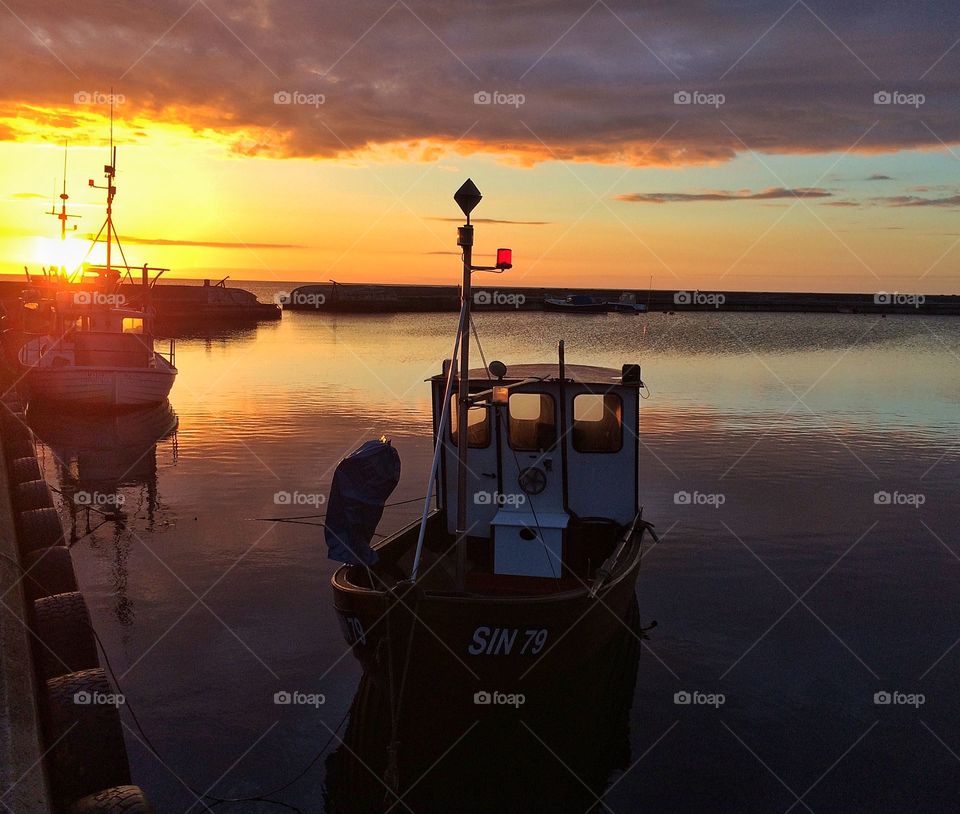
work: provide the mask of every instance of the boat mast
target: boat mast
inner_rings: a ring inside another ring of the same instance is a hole
[[[65,139],[64,146],[64,160],[63,169],[62,190],[59,196],[61,201],[60,212],[56,211],[55,200],[52,204],[49,214],[57,217],[60,221],[60,238],[62,242],[66,242],[68,218],[79,218],[79,215],[72,215],[67,212],[67,202],[69,198],[66,187],[68,142]],[[66,271],[65,266],[61,266],[60,272],[65,275]],[[74,224],[73,231],[77,228]]]
[[[107,234],[106,257],[107,278],[109,278],[111,267],[112,235],[113,228],[112,219],[112,204],[116,189],[114,182],[116,162],[116,148],[114,144],[114,106],[113,93],[111,89],[110,108],[110,164],[104,166],[104,170],[107,183],[107,197],[106,218]]]
[[[462,325],[460,341],[460,372],[458,385],[457,436],[458,443],[457,514],[456,534],[457,538],[456,585],[458,591],[463,591],[465,587],[467,519],[467,478],[469,387],[469,361],[470,325],[473,228],[470,222],[470,214],[483,197],[471,179],[467,179],[453,197],[466,217],[466,224],[458,228],[458,246],[462,247],[463,257],[462,301]]]

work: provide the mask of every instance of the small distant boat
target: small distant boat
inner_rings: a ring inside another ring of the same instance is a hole
[[[602,299],[585,295],[580,294],[576,295],[569,295],[564,298],[544,298],[544,310],[553,311],[559,311],[571,313],[606,313],[610,308],[608,302]]]
[[[628,292],[623,292],[618,300],[614,301],[608,301],[607,304],[609,310],[614,312],[636,314],[643,313],[648,310],[647,305],[637,302],[635,294]]]

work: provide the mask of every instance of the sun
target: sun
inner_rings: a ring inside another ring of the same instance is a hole
[[[40,237],[34,239],[33,261],[44,268],[51,268],[63,270],[68,274],[72,274],[85,260],[89,247],[89,243],[68,236],[63,239]]]

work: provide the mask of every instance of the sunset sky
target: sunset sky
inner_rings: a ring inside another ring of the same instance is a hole
[[[454,190],[469,175],[486,195],[476,212],[478,253],[511,245],[516,263],[503,285],[606,286],[710,289],[957,293],[960,256],[960,11],[955,0],[929,3],[741,0],[737,2],[425,2],[280,2],[276,0],[157,0],[150,2],[0,0],[0,273],[14,273],[52,259],[59,222],[43,213],[62,178],[63,141],[70,140],[67,184],[79,239],[100,229],[103,197],[86,182],[103,183],[111,87],[117,99],[118,188],[115,217],[130,263],[171,267],[173,276],[271,280],[457,282]]]

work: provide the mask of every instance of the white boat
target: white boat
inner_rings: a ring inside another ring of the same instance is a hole
[[[32,338],[20,349],[19,358],[31,402],[114,408],[145,406],[162,403],[167,399],[177,374],[173,343],[166,355],[155,350],[151,331],[149,310],[117,307],[109,294],[61,291],[56,294],[54,330],[50,335]]]
[[[94,242],[106,231],[106,266],[83,265],[80,284],[74,285],[65,273],[55,286],[53,302],[45,301],[50,318],[48,332],[28,339],[19,349],[17,357],[31,402],[102,408],[131,408],[159,404],[167,399],[177,374],[174,345],[171,339],[167,355],[155,351],[152,326],[154,313],[150,303],[151,289],[165,269],[137,268],[112,263],[112,247],[116,235],[111,214],[115,195],[116,149],[113,145],[111,127],[111,162],[104,167],[106,185],[97,187],[91,179],[90,186],[106,190],[106,219]],[[141,293],[135,306],[129,304],[121,289],[124,278],[132,282],[134,271],[141,275]],[[66,194],[64,190],[61,222],[66,224]],[[91,287],[82,284],[86,274],[97,280]],[[24,301],[24,308],[37,307],[42,303]],[[158,274],[151,283],[150,274],[153,270]]]

